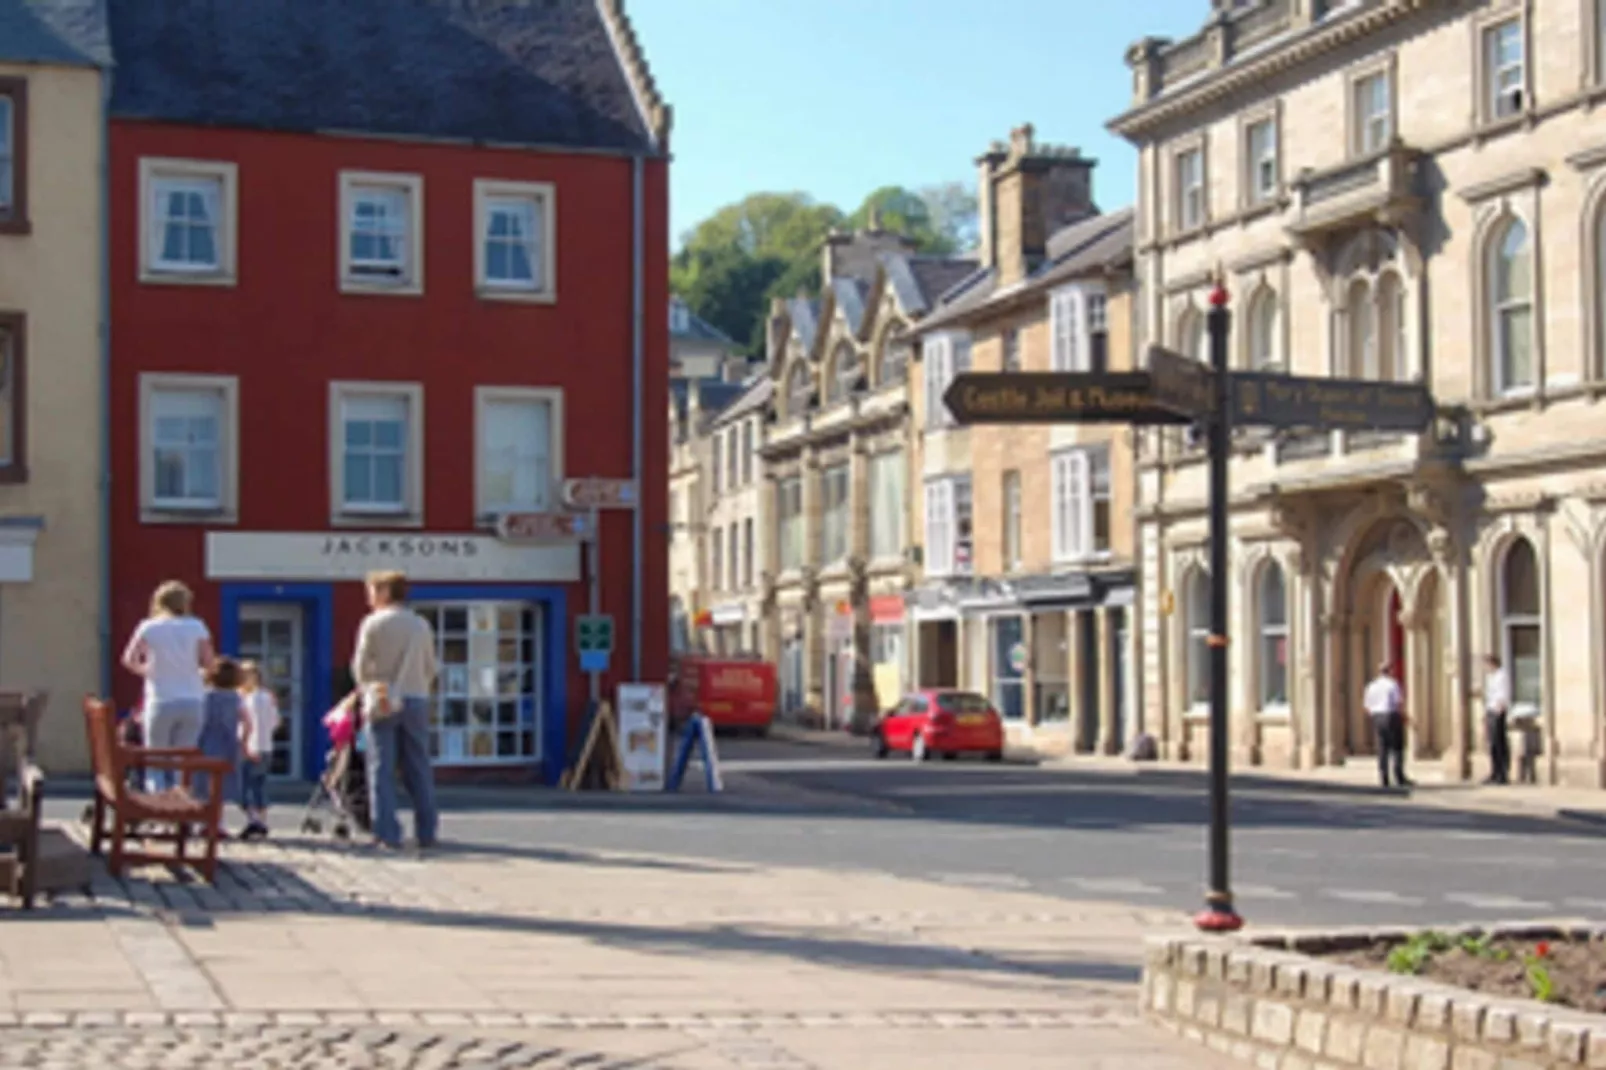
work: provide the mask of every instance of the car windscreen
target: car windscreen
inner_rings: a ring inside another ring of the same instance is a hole
[[[948,692],[937,695],[937,708],[944,712],[963,714],[986,713],[990,708],[990,704],[986,698],[972,693]]]

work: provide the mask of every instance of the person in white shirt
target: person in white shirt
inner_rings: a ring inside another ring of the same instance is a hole
[[[1511,754],[1508,731],[1508,716],[1510,712],[1511,696],[1510,682],[1498,656],[1489,653],[1485,658],[1486,668],[1482,694],[1485,711],[1485,724],[1491,767],[1488,784],[1509,784]]]
[[[204,674],[210,670],[215,657],[207,625],[192,615],[193,594],[183,582],[169,581],[161,584],[153,594],[149,616],[138,625],[121,658],[125,668],[145,678],[142,712],[145,746],[156,748],[193,748],[198,745],[203,724]],[[177,787],[176,774],[170,770],[148,770],[147,789],[155,793]]]
[[[372,611],[360,624],[351,670],[362,693],[367,780],[372,828],[377,847],[393,849],[401,845],[401,830],[397,813],[396,781],[398,772],[412,800],[416,841],[422,849],[435,844],[438,828],[431,755],[429,701],[437,671],[434,634],[429,624],[405,605],[408,583],[402,572],[374,572],[367,577],[367,594]]]
[[[257,661],[240,662],[241,685],[239,691],[241,716],[239,724],[242,756],[241,769],[242,806],[246,811],[248,824],[241,834],[242,839],[261,839],[268,835],[266,819],[268,805],[266,787],[270,764],[274,749],[274,736],[281,720],[274,693],[262,686],[261,671]]]
[[[1404,771],[1405,719],[1403,708],[1403,692],[1395,677],[1392,664],[1386,660],[1379,666],[1378,675],[1364,688],[1363,703],[1374,729],[1381,783],[1384,788],[1390,787],[1390,769],[1392,768],[1395,786],[1405,787],[1411,784]]]

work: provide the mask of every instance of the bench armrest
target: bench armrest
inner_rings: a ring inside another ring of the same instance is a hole
[[[123,745],[120,750],[124,757],[130,760],[144,760],[151,757],[166,758],[189,756],[200,758],[205,756],[198,748],[150,748],[139,746]]]
[[[197,752],[182,751],[177,753],[160,753],[152,755],[142,755],[142,764],[149,768],[163,768],[186,772],[226,775],[231,771],[232,767],[230,763],[222,759],[206,757]]]

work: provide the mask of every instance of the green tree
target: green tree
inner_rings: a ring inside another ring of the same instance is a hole
[[[884,186],[870,193],[859,207],[848,219],[853,228],[867,228],[874,222],[880,229],[899,233],[913,240],[919,252],[941,254],[952,251],[952,242],[935,228],[929,205],[920,195],[901,186]]]
[[[926,205],[930,214],[932,228],[949,242],[951,251],[957,253],[973,252],[979,242],[979,214],[977,198],[973,185],[965,182],[953,181],[921,188],[919,195]]]

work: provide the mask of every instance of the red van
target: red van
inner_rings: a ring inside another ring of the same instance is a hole
[[[678,725],[693,713],[702,713],[716,729],[748,732],[759,735],[767,734],[776,715],[778,695],[777,673],[774,665],[763,660],[704,656],[687,656],[679,659],[672,694],[672,721]]]

